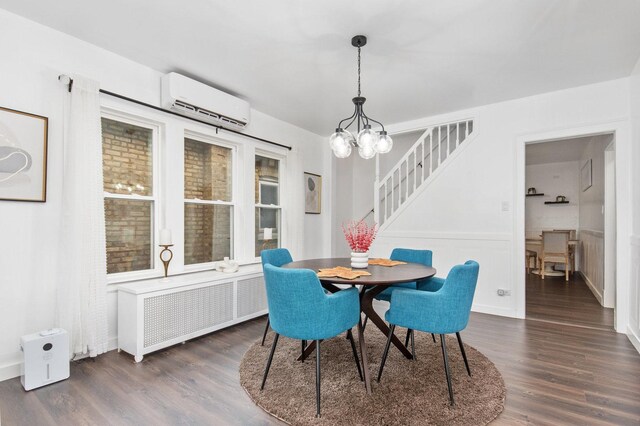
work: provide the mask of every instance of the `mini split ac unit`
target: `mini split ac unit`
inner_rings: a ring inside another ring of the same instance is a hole
[[[162,77],[162,101],[163,107],[177,112],[183,115],[192,117],[218,125],[229,128],[242,130],[248,125],[250,118],[250,106],[248,102],[184,76],[177,73],[169,73]]]

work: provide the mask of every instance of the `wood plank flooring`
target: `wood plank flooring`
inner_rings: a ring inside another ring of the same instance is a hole
[[[70,380],[28,392],[23,391],[18,378],[0,382],[0,415],[2,425],[53,425],[57,424],[142,425],[185,424],[246,425],[282,424],[252,403],[239,384],[238,368],[241,357],[250,344],[260,338],[265,322],[264,317],[146,356],[142,363],[135,364],[131,356],[113,351],[96,359],[73,362]],[[507,389],[505,410],[494,423],[498,425],[529,424],[640,425],[640,356],[625,336],[611,331],[568,326],[538,321],[520,320],[473,313],[467,329],[462,334],[464,340],[481,351],[495,363],[503,375]],[[309,383],[309,393],[314,394],[314,383]]]
[[[573,274],[567,283],[563,277],[546,277],[543,281],[540,276],[531,273],[526,276],[526,315],[527,319],[539,320],[609,330],[613,330],[614,322],[614,310],[602,307],[579,274]]]

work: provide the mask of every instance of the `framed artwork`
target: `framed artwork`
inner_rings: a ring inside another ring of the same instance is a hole
[[[305,188],[305,213],[310,214],[321,214],[321,194],[322,178],[320,175],[304,172]]]
[[[592,186],[592,159],[588,159],[584,164],[581,169],[581,187],[583,192]]]
[[[0,200],[46,202],[47,155],[48,118],[42,116],[0,107]]]

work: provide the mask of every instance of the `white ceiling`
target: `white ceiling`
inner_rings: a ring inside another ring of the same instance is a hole
[[[592,136],[557,140],[540,143],[530,144],[526,146],[526,165],[532,165],[576,161],[580,160],[587,144],[592,140],[599,141],[606,138],[611,138],[611,135],[596,135]]]
[[[163,72],[178,71],[250,100],[254,108],[322,135],[330,134],[340,118],[351,114],[356,81],[355,50],[349,43],[354,34],[368,35],[369,43],[363,50],[362,94],[368,98],[365,108],[369,115],[387,124],[544,92],[628,76],[640,54],[640,0],[459,0],[352,1],[244,0],[227,1],[217,0],[56,0],[0,0],[0,7],[105,48]]]

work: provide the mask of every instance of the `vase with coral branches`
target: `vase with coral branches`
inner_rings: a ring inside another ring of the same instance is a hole
[[[346,240],[352,251],[351,256],[351,264],[352,268],[368,268],[368,263],[369,249],[376,236],[378,229],[377,224],[369,225],[363,221],[351,221],[342,225],[343,232],[345,236]]]

